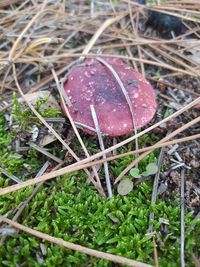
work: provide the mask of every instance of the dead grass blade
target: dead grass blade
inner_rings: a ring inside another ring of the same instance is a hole
[[[36,150],[43,154],[47,157],[53,160],[58,163],[61,163],[62,161],[62,160],[49,152],[45,149],[41,147],[40,147],[37,145],[31,142],[30,144],[29,142],[30,147],[31,147]]]
[[[16,222],[22,213],[24,209],[31,200],[37,193],[43,184],[44,183],[38,183],[36,187],[34,189],[30,196],[22,203],[20,203],[17,209],[17,211],[14,216],[12,220]],[[36,176],[37,177],[38,177],[44,174],[49,166],[49,162],[47,160],[45,163],[39,171]],[[6,236],[3,236],[0,241],[1,246],[5,241],[6,240]],[[55,167],[59,168],[61,167],[63,163],[62,161],[62,164],[59,164]],[[56,168],[53,169],[56,170]]]
[[[115,78],[117,82],[120,87],[123,94],[129,107],[132,119],[134,132],[135,136],[137,135],[137,125],[135,117],[134,107],[131,101],[128,93],[121,80],[119,76],[113,67],[104,60],[98,57],[97,58],[98,62],[99,61],[109,69]],[[136,151],[139,149],[138,140],[138,138],[136,138],[135,141],[135,145]],[[136,152],[136,158],[138,157],[138,153]]]
[[[49,130],[61,143],[66,149],[73,157],[76,161],[80,161],[79,157],[74,153],[74,152],[68,145],[60,136],[47,122],[36,110],[32,104],[28,101],[27,101],[26,97],[21,89],[21,88],[18,81],[15,66],[15,64],[13,64],[13,73],[16,85],[21,96],[23,100],[24,100],[31,110],[36,116]],[[85,171],[90,178],[90,173],[86,168]]]
[[[117,21],[118,21],[122,18],[128,14],[126,12],[125,14],[118,16],[115,18],[110,18],[105,21],[96,32],[88,43],[83,51],[83,54],[86,55],[88,54],[92,47],[103,31],[107,28],[112,24]],[[80,60],[83,60],[84,58],[84,56],[80,57]]]
[[[96,159],[104,155],[105,154],[110,152],[130,142],[143,135],[157,127],[163,123],[164,123],[174,118],[188,110],[200,102],[200,98],[197,98],[197,99],[193,101],[189,104],[184,107],[180,110],[174,113],[168,117],[159,122],[144,130],[139,133],[135,136],[129,138],[107,149],[79,162],[78,164],[76,163],[64,168],[60,170],[44,176],[39,178],[32,179],[28,181],[22,183],[16,186],[16,185],[11,186],[0,190],[0,195],[3,195],[20,189],[30,185],[38,183],[41,180],[47,180],[53,178],[57,176],[62,175],[68,172],[82,169],[82,167],[77,165],[84,164]],[[76,167],[77,166],[77,168],[73,168]]]
[[[0,216],[0,221],[1,221],[10,225],[21,231],[23,231],[34,236],[47,241],[58,245],[63,246],[69,249],[76,251],[95,257],[102,259],[108,260],[114,262],[134,267],[154,267],[151,265],[143,263],[133,260],[107,253],[102,252],[92,249],[76,244],[65,241],[63,239],[54,237],[49,235],[30,228],[21,224],[15,222],[4,217],[5,216]]]
[[[74,166],[75,164],[71,165],[45,175],[38,177],[39,178],[30,179],[17,185],[15,185],[9,186],[0,190],[0,196],[3,195],[8,194],[26,187],[32,185],[54,178],[57,176],[59,176],[72,172],[80,170],[96,165],[104,163],[105,161],[104,159],[95,161],[94,162],[85,163],[86,160],[88,162],[88,159],[84,160],[82,160],[83,164],[78,166]],[[200,138],[200,134],[199,134],[187,137],[178,139],[164,143],[156,144],[154,146],[146,147],[148,148],[143,148],[138,151],[140,153],[153,150],[156,148],[158,148],[171,145],[198,139]],[[109,161],[117,159],[131,155],[134,155],[136,151],[132,151],[126,153],[106,158],[106,161]],[[106,150],[103,151],[99,153],[98,152],[99,157],[104,155],[104,154]],[[93,156],[93,159],[97,158]]]
[[[155,205],[157,196],[159,181],[160,174],[160,170],[162,166],[163,159],[164,153],[164,147],[163,147],[160,152],[160,154],[158,160],[158,171],[155,176],[154,179],[153,189],[152,191],[151,204],[152,206]],[[154,214],[152,211],[149,215],[149,222],[148,233],[152,233],[153,231],[153,225],[152,223],[154,219]]]
[[[19,2],[21,2],[21,0],[2,0],[0,3],[0,8],[5,8],[7,6],[15,4]]]
[[[19,57],[21,58],[15,60],[15,63],[30,63],[34,62],[41,63],[45,61],[50,62],[60,63],[64,64],[66,58],[78,58],[82,56],[88,58],[100,57],[99,56],[99,54],[95,53],[86,54],[78,53],[74,54],[70,53],[65,53],[61,54],[61,53],[58,55],[47,56],[43,56],[37,57],[39,56],[31,57]],[[147,60],[142,58],[140,59],[135,57],[125,56],[117,54],[113,55],[114,54],[101,54],[101,57],[115,57],[127,60],[139,62],[150,65],[159,67],[176,72],[179,74],[184,74],[196,77],[199,76],[199,71],[197,75],[196,70],[189,71],[184,69],[182,69],[178,68],[164,62],[160,61],[160,63],[155,61]]]
[[[54,69],[52,69],[52,73],[54,78],[56,82],[57,88],[59,92],[61,98],[61,102],[64,110],[70,122],[78,140],[87,158],[91,157],[90,156],[86,148],[80,135],[72,118],[69,112],[63,97],[64,87],[64,81],[66,81],[67,77],[64,78],[61,85],[61,87],[59,83],[58,78]],[[98,191],[102,196],[105,196],[105,194],[97,171],[94,165],[92,168],[95,176],[96,178],[96,182],[93,178],[91,174],[89,178],[90,179]]]
[[[90,108],[93,120],[97,134],[99,142],[100,147],[102,151],[105,150],[104,144],[102,136],[100,129],[98,120],[95,109],[93,105],[90,105]],[[108,198],[112,198],[112,191],[110,178],[108,166],[108,162],[106,160],[106,154],[104,154],[103,157],[104,161],[105,159],[104,166],[104,170],[106,182],[106,185],[108,194]]]

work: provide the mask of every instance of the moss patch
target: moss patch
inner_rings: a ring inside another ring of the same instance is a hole
[[[153,244],[151,236],[146,236],[148,225],[148,215],[153,210],[155,214],[154,229],[156,233],[156,242],[158,246],[159,264],[163,267],[180,266],[180,214],[179,201],[175,198],[167,202],[161,202],[152,208],[150,204],[152,185],[151,181],[144,182],[139,185],[128,195],[123,197],[114,192],[114,197],[110,200],[103,199],[96,192],[92,186],[85,183],[86,179],[85,173],[80,171],[50,181],[41,187],[39,191],[26,207],[18,221],[23,224],[56,237],[102,251],[111,253],[154,264],[153,257]],[[107,261],[94,258],[40,240],[22,232],[7,237],[0,249],[0,258],[1,266],[90,266],[107,267],[117,265]],[[16,135],[28,130],[35,121],[26,122],[30,116],[15,103],[15,114],[19,114],[23,119],[14,118],[20,125],[17,133],[9,128],[3,115],[0,116],[0,141],[1,149],[0,153],[1,167],[24,180],[34,175],[45,162],[37,152],[31,150],[20,157],[15,157],[13,145]],[[200,223],[193,220],[192,214],[186,213],[186,256],[187,266],[194,266],[192,259],[192,253],[198,254],[200,247],[198,240]],[[33,192],[33,186],[0,198],[0,214],[8,213],[8,217],[13,218],[12,212]],[[110,167],[115,176],[133,160],[132,156],[123,159],[114,161]],[[139,168],[143,171],[149,162],[156,162],[157,150],[140,162]],[[140,145],[155,142],[156,136],[145,135],[139,141]],[[0,179],[0,187],[4,187],[12,183],[1,174]],[[160,218],[168,219],[169,223],[167,231],[163,232]],[[121,148],[120,153],[128,151],[134,143]],[[60,157],[59,151],[52,146],[52,151]],[[90,148],[90,142],[86,139],[86,146]],[[195,225],[193,230],[189,231],[192,225]],[[26,164],[30,167],[25,171]],[[95,149],[91,145],[91,150]]]
[[[154,207],[150,207],[151,189],[151,185],[148,183],[141,184],[126,197],[115,196],[110,200],[103,199],[89,186],[85,184],[84,173],[81,172],[68,175],[62,178],[58,178],[48,186],[43,186],[39,193],[32,200],[23,212],[20,222],[28,226],[51,235],[92,248],[139,260],[153,264],[153,248],[152,237],[145,237],[148,227],[148,216],[150,211],[154,209],[155,215],[154,229],[156,230],[156,238],[158,246],[159,261],[161,266],[176,266],[180,265],[179,255],[180,240],[179,242],[180,230],[180,216],[179,203],[175,200],[170,203],[161,202]],[[43,241],[23,233],[21,233],[7,238],[5,245],[0,247],[0,260],[4,266],[16,266],[17,263],[21,266],[113,266],[112,263],[106,261],[88,257],[80,253],[74,252]],[[198,244],[197,240],[199,231],[197,222],[195,229],[189,233],[188,230],[194,222],[190,213],[186,215],[186,255],[188,262],[188,266],[193,266],[191,258],[192,248],[192,244]],[[11,196],[2,197],[0,202],[2,214],[10,207],[7,203],[14,203],[18,204],[30,194],[31,190],[26,189]],[[168,234],[162,233],[159,218],[169,219]],[[46,255],[42,254],[41,243],[46,247]]]

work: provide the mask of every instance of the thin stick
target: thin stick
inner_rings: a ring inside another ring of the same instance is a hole
[[[68,118],[76,135],[79,142],[87,158],[91,157],[90,156],[86,148],[80,135],[72,118],[65,103],[62,92],[64,89],[63,81],[61,85],[63,87],[61,88],[59,83],[58,78],[54,69],[52,69],[52,73],[56,82],[57,88],[59,92],[61,99],[62,104]],[[92,182],[98,191],[102,196],[105,196],[105,194],[102,186],[101,183],[98,173],[94,165],[92,168],[92,169],[96,178],[97,182],[95,181],[91,175],[90,176],[89,178]]]
[[[54,135],[62,144],[68,151],[77,161],[80,160],[73,151],[67,144],[59,135],[44,119],[36,110],[32,104],[28,101],[27,102],[26,96],[23,92],[18,82],[15,66],[13,63],[13,73],[15,80],[16,85],[20,94],[22,98],[32,111],[43,124],[47,127],[49,131],[53,133]]]
[[[29,143],[30,147],[31,147],[36,150],[48,157],[52,159],[58,163],[61,163],[62,161],[62,160],[49,152],[45,149],[40,147],[37,145],[31,142]]]
[[[101,150],[103,150],[105,149],[103,140],[100,130],[98,120],[95,109],[93,105],[90,105],[91,112],[94,123],[96,129],[99,142]],[[106,183],[108,194],[108,198],[112,198],[112,192],[110,178],[108,167],[108,163],[106,160],[104,163],[104,169],[105,173]],[[104,159],[106,159],[106,155],[104,153],[103,158]]]
[[[37,193],[42,185],[43,185],[43,182],[39,183],[38,183],[36,187],[34,189],[30,196],[26,199],[20,207],[20,208],[13,218],[12,220],[15,221],[17,221],[27,204],[28,204]],[[37,177],[41,176],[45,171],[46,173],[46,171],[49,166],[49,162],[47,161],[42,167],[39,171],[36,176]],[[65,162],[66,161],[62,161],[62,162],[55,166],[52,170],[53,171],[54,171],[60,168]]]
[[[135,117],[134,107],[130,99],[129,95],[120,78],[118,74],[110,64],[109,64],[104,60],[100,58],[97,58],[98,62],[99,61],[107,67],[111,72],[115,78],[121,89],[123,93],[130,110],[133,124],[134,131],[135,137],[137,134],[137,125]],[[138,138],[135,138],[135,143],[136,151],[138,151],[139,148],[138,143]],[[136,152],[136,158],[138,157],[138,153]]]
[[[180,199],[181,211],[181,249],[180,253],[181,261],[181,267],[185,267],[184,251],[185,237],[185,231],[184,227],[185,229],[184,216],[184,205],[185,207],[184,202],[185,202],[184,195],[185,176],[185,170],[184,167],[181,171],[181,195]]]
[[[36,187],[34,189],[30,196],[18,206],[18,209],[12,220],[15,221],[17,221],[19,217],[23,211],[26,206],[29,202],[35,195],[36,194],[43,183],[38,183]],[[47,160],[45,163],[39,171],[36,176],[37,177],[41,176],[47,169],[49,167],[49,163]],[[3,244],[6,239],[6,235],[2,237],[0,241],[0,244]],[[61,166],[61,164],[60,164],[56,166]],[[55,167],[54,169],[56,169]]]
[[[96,129],[92,127],[82,123],[78,122],[74,121],[76,122],[74,122],[77,128],[84,129],[84,128],[89,130],[95,133],[96,133]],[[101,132],[102,136],[103,136],[103,135]]]
[[[164,68],[183,74],[190,75],[196,77],[200,76],[199,75],[199,71],[196,71],[194,68],[192,72],[183,69],[177,68],[168,64],[167,64],[164,62],[161,63],[141,58],[141,59],[134,57],[120,55],[106,54],[101,54],[101,57],[116,57],[121,58],[125,60],[133,60],[137,62],[142,62],[145,64],[147,64]],[[91,58],[97,57],[100,55],[96,53],[85,54],[79,53],[74,54],[70,53],[64,53],[62,54],[56,55],[31,58],[25,57],[27,58],[20,58],[20,60],[15,60],[15,63],[29,63],[34,61],[35,62],[44,62],[44,60],[48,62],[55,62],[59,59],[75,57],[75,58],[79,57],[86,58],[84,57]],[[59,62],[63,62],[64,64],[64,60]]]
[[[44,240],[48,241],[55,244],[60,245],[72,250],[81,252],[82,253],[95,257],[115,262],[121,264],[136,267],[154,267],[151,265],[143,263],[133,260],[107,253],[102,252],[92,249],[79,245],[70,242],[64,241],[65,240],[59,238],[53,237],[47,234],[45,234],[36,230],[34,230],[21,224],[14,222],[13,221],[8,219],[3,216],[0,216],[0,220],[5,223],[9,224],[19,230],[23,231],[41,239]]]
[[[13,56],[17,47],[19,43],[22,39],[24,35],[28,30],[43,13],[54,13],[57,11],[53,10],[47,9],[46,10],[42,10],[35,15],[32,19],[27,25],[24,29],[20,34],[16,41],[15,42],[11,50],[10,49],[9,57],[10,58],[8,58],[10,62],[12,62]]]
[[[37,84],[31,88],[29,92],[31,93],[36,91],[40,89],[42,87],[46,85],[46,84],[51,82],[54,78],[55,77],[51,75],[51,76],[43,78],[40,82],[41,83]],[[67,71],[79,61],[77,58],[76,60],[72,62],[66,66],[65,66],[57,71],[56,72],[57,75],[61,75],[63,73]]]
[[[137,27],[135,27],[134,22],[134,20],[131,7],[130,3],[128,3],[128,6],[129,14],[132,26],[133,32],[134,32],[135,38],[136,40],[138,37],[138,21],[139,17],[138,16],[138,11],[136,14]],[[139,58],[140,60],[142,57],[141,49],[140,45],[135,46],[137,47]],[[140,61],[141,70],[144,77],[145,77],[145,75],[144,64]]]
[[[153,240],[154,250],[154,259],[155,267],[159,267],[158,255],[157,246],[155,239],[155,236],[153,236]]]
[[[49,130],[49,131],[53,133],[53,134],[61,143],[73,157],[76,161],[80,161],[79,157],[74,153],[74,152],[68,145],[60,136],[47,122],[36,110],[32,104],[28,101],[27,101],[26,97],[21,88],[18,82],[15,66],[15,64],[13,64],[13,73],[16,85],[21,96],[23,100],[24,100],[31,110],[37,117]],[[85,170],[85,171],[90,177],[90,174],[88,170]]]
[[[0,169],[1,173],[8,177],[10,179],[16,182],[17,183],[21,183],[22,182],[19,178],[12,174],[0,167]]]
[[[87,167],[90,167],[94,165],[101,164],[105,162],[105,160],[103,159],[97,161],[86,163],[84,162],[89,159],[85,159],[87,160],[82,160],[83,164],[82,165],[74,166],[74,164],[63,168],[45,175],[38,177],[39,178],[30,179],[17,185],[10,186],[2,189],[0,191],[0,196],[3,195],[19,190],[28,186],[36,184],[53,178],[57,176],[58,176],[83,169]],[[200,138],[200,134],[180,139],[164,143],[156,144],[153,146],[145,148],[140,149],[139,152],[143,152],[168,145],[170,145],[180,142],[177,140],[181,140],[181,142],[184,142],[195,139]],[[130,155],[135,153],[135,151],[131,151],[133,152],[130,152],[107,158],[106,161],[109,161],[120,158],[124,156]],[[101,157],[104,153],[99,152]]]
[[[126,16],[127,12],[126,14],[120,15],[114,18],[110,18],[105,21],[95,33],[92,37],[90,41],[89,41],[82,54],[87,55],[96,41],[105,29],[115,22],[118,21],[125,16]],[[86,57],[84,56],[82,56],[81,55],[80,60],[82,60]]]
[[[151,200],[151,205],[154,205],[156,203],[156,199],[158,188],[159,179],[160,173],[160,169],[162,165],[163,158],[164,152],[164,148],[162,148],[160,152],[159,158],[158,161],[158,171],[155,176],[154,181]],[[152,223],[154,219],[154,212],[151,212],[149,216],[149,224],[148,233],[152,233],[153,231],[153,225]]]

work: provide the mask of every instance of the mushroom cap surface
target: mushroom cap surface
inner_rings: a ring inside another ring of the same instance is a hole
[[[119,136],[127,134],[133,130],[133,122],[130,109],[123,92],[111,71],[103,64],[96,59],[86,59],[83,65],[77,66],[73,69],[64,83],[64,89],[70,100],[72,105],[68,107],[70,114],[74,121],[90,127],[95,128],[90,108],[90,105],[94,105],[101,133],[110,136]],[[150,122],[155,114],[157,106],[155,92],[150,84],[141,74],[137,72],[131,67],[120,59],[116,58],[103,58],[116,71],[122,82],[128,94],[133,106],[135,119],[137,128],[143,127]],[[95,133],[85,128],[82,129],[86,132],[91,134]]]

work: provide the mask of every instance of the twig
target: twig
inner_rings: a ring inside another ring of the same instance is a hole
[[[64,101],[63,95],[62,93],[64,90],[64,79],[62,82],[60,87],[60,85],[58,79],[58,78],[54,69],[52,69],[52,71],[54,78],[56,82],[57,88],[59,92],[61,98],[61,102],[63,106],[65,112],[70,122],[78,140],[87,158],[91,157],[90,156],[86,148],[80,135],[68,109]],[[96,182],[90,174],[90,176],[89,178],[92,182],[98,191],[102,196],[105,196],[105,194],[97,171],[94,165],[92,168],[92,169],[96,178]],[[67,97],[68,99],[68,96]]]
[[[94,123],[96,129],[99,142],[101,150],[103,150],[105,149],[103,140],[100,130],[98,120],[95,109],[93,105],[90,105],[91,112]],[[111,198],[112,198],[112,192],[110,178],[109,174],[108,165],[107,161],[104,162],[104,167],[106,182],[107,189],[108,193],[108,197]],[[104,159],[106,159],[106,155],[104,153],[103,158]]]
[[[107,54],[101,54],[101,57],[115,57],[120,58],[125,60],[129,60],[133,61],[140,62],[151,65],[156,66],[167,69],[172,71],[176,71],[178,73],[175,75],[179,74],[183,74],[190,75],[196,77],[198,77],[200,72],[198,72],[194,69],[191,71],[178,68],[164,62],[157,62],[149,60],[143,59],[144,58],[139,59],[135,57],[119,55]],[[91,58],[97,57],[100,55],[96,53],[85,54],[81,53],[71,54],[73,53],[64,53],[57,55],[40,57],[36,57],[34,58],[34,62],[43,62],[44,60],[48,62],[53,62],[53,61],[57,62],[60,59],[72,57],[77,58],[77,57],[82,59],[86,58],[84,57]],[[15,63],[28,63],[33,62],[33,58],[25,57],[27,58],[20,58],[20,60],[15,59]],[[62,62],[64,61],[59,61]]]
[[[98,62],[99,61],[107,67],[111,72],[115,78],[121,89],[123,93],[130,110],[132,119],[134,132],[135,136],[137,135],[137,125],[135,116],[134,107],[130,99],[129,95],[120,78],[118,74],[110,64],[109,64],[104,60],[98,57],[97,58]],[[138,143],[138,138],[135,138],[135,143],[136,151],[137,151],[138,151],[139,148]],[[137,159],[138,155],[139,157],[138,152],[136,152],[136,156]]]
[[[56,177],[65,174],[75,171],[90,167],[95,165],[104,163],[105,161],[104,159],[91,162],[87,161],[90,159],[85,159],[81,161],[82,165],[77,165],[73,164],[71,165],[50,173],[39,177],[38,178],[30,179],[27,181],[20,183],[20,184],[7,187],[0,190],[0,196],[3,195],[19,190],[28,186],[36,184]],[[151,150],[157,148],[162,147],[166,145],[170,145],[173,144],[173,141],[170,142],[162,143],[146,148],[140,149],[139,152],[143,152]],[[110,157],[106,159],[106,161],[110,161],[121,157],[124,156],[130,155],[135,153],[135,150],[131,152],[126,153],[119,155]],[[90,158],[95,159],[104,155],[106,150],[103,151],[98,153]],[[189,139],[190,138],[182,138],[182,142],[185,139],[184,141],[188,140],[187,141],[196,139],[197,137],[200,138],[200,133],[199,136],[195,135],[195,138]],[[178,140],[174,141],[177,142],[177,141]]]
[[[94,18],[95,17],[94,8],[94,0],[91,0],[90,5],[90,14],[91,18]]]
[[[115,262],[117,263],[135,267],[154,267],[151,265],[143,263],[133,260],[107,253],[102,252],[92,249],[79,245],[69,242],[62,240],[64,239],[53,237],[51,236],[30,228],[18,223],[14,222],[13,221],[8,219],[3,216],[0,216],[0,221],[7,223],[19,230],[23,231],[39,238],[50,242],[56,244],[60,245],[72,250],[81,252],[82,253],[95,257]]]
[[[62,161],[61,159],[55,156],[49,152],[45,149],[40,147],[37,145],[33,143],[29,143],[30,147],[31,147],[36,150],[48,157],[52,159],[58,163],[61,163]]]
[[[84,129],[84,128],[89,130],[95,133],[97,133],[96,130],[95,128],[94,130],[94,128],[82,123],[78,122],[74,121],[76,122],[74,122],[77,127],[77,128]],[[104,134],[102,133],[101,133],[102,135]]]
[[[181,195],[180,199],[181,211],[181,249],[180,253],[181,261],[181,267],[185,267],[185,258],[184,254],[185,238],[185,230],[184,213],[184,205],[185,207],[184,203],[185,201],[184,194],[185,178],[185,171],[184,167],[181,171]]]
[[[153,240],[154,250],[154,259],[155,267],[159,267],[158,254],[157,249],[157,245],[155,240],[155,236],[153,236]]]
[[[27,102],[26,96],[23,92],[19,84],[17,77],[16,71],[15,64],[13,64],[13,73],[16,85],[21,96],[23,100],[24,100],[31,110],[37,117],[48,129],[61,143],[68,151],[73,157],[76,161],[80,161],[79,157],[74,153],[74,152],[68,145],[60,136],[45,120],[36,110],[32,104],[28,101]],[[89,172],[86,168],[85,171],[89,176],[90,174]]]
[[[29,197],[22,203],[20,203],[20,206],[18,210],[14,216],[12,220],[15,221],[17,221],[23,211],[26,206],[30,201],[36,194],[43,183],[41,182],[40,184],[39,182]],[[49,167],[49,163],[47,160],[45,163],[39,171],[36,176],[37,177],[38,177],[44,174],[48,167]],[[3,244],[6,239],[6,236],[3,236],[0,241],[0,244]],[[60,163],[59,166],[61,166]],[[55,171],[55,168],[54,169]]]
[[[162,148],[160,152],[160,154],[158,160],[158,170],[155,176],[154,181],[151,200],[151,205],[154,205],[156,203],[156,199],[158,190],[158,186],[160,174],[160,170],[162,165],[164,153],[164,148]],[[152,233],[153,231],[153,226],[152,222],[154,219],[154,212],[151,212],[149,216],[149,222],[148,233]]]
[[[16,182],[17,183],[21,183],[22,182],[19,178],[12,174],[8,172],[2,168],[0,166],[0,172],[6,176],[10,179]]]
[[[92,37],[83,51],[83,56],[80,57],[80,60],[82,60],[86,57],[84,56],[87,55],[96,41],[105,29],[115,22],[119,21],[121,19],[127,15],[127,12],[122,15],[120,15],[116,17],[107,19],[103,24],[102,23],[99,29],[98,29]]]
[[[57,117],[53,118],[55,117],[49,118],[44,117],[44,118],[47,122],[54,123],[65,123],[65,121],[66,121],[64,117]]]

